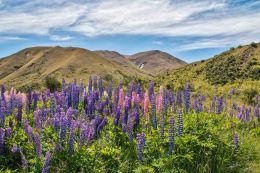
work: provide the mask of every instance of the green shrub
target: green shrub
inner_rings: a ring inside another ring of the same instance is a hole
[[[256,95],[258,95],[258,92],[254,89],[247,89],[243,91],[243,94],[244,98],[243,98],[247,104],[250,104],[254,102],[254,100],[253,100]]]
[[[255,48],[257,48],[257,44],[254,42],[253,41],[250,45]]]
[[[59,90],[61,88],[61,84],[57,79],[53,77],[47,76],[45,79],[45,84],[48,89],[52,92],[56,91],[54,90]]]
[[[104,80],[107,81],[113,81],[113,76],[110,74],[105,74],[103,77]]]

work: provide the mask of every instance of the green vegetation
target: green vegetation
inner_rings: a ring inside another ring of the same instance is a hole
[[[57,90],[61,88],[61,84],[57,79],[53,77],[47,76],[45,79],[45,84],[48,89],[50,89],[51,92],[55,92],[53,91]]]

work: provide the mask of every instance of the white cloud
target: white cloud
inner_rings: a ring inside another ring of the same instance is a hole
[[[50,33],[51,29],[55,30],[56,29],[62,29],[67,27],[75,22],[77,18],[84,14],[84,13],[87,8],[88,7],[76,4],[67,4],[63,6],[58,6],[54,8],[48,8],[46,7],[42,8],[36,7],[33,9],[22,8],[15,11],[4,10],[0,11],[0,33],[16,33],[46,35]]]
[[[163,42],[161,41],[153,41],[152,44],[159,45],[163,45]]]
[[[255,37],[255,35],[249,35],[245,34],[235,37],[234,35],[233,37],[231,36],[222,38],[218,38],[200,39],[181,45],[174,47],[174,50],[177,51],[183,51],[200,49],[211,48],[219,48],[234,47],[238,46],[238,43],[243,45],[244,44],[248,44],[252,42],[253,39],[256,42],[260,42],[260,35],[259,37]]]
[[[84,18],[79,21],[78,20],[78,24],[70,28],[70,30],[82,33],[88,36],[102,35],[117,34],[146,34],[159,35],[174,36],[175,32],[170,31],[175,28],[184,22],[190,17],[206,11],[220,9],[226,6],[222,1],[172,1],[168,0],[154,1],[137,0],[129,1],[109,0],[111,1],[102,1],[89,10]]]
[[[74,37],[72,37],[68,35],[51,35],[50,38],[51,40],[56,41],[67,41],[72,39]]]
[[[151,35],[171,37],[183,37],[187,38],[200,37],[201,40],[183,45],[179,46],[180,50],[185,50],[223,46],[234,44],[234,40],[242,44],[245,40],[250,42],[260,40],[260,10],[251,10],[254,6],[259,5],[259,1],[235,7],[229,4],[227,0],[138,0],[101,0],[95,1],[73,0],[69,1],[63,0],[45,1],[43,0],[27,1],[23,5],[11,6],[4,1],[0,0],[2,8],[0,12],[0,34],[11,34],[15,35],[20,34],[25,34],[48,35],[52,40],[61,41],[65,41],[72,38],[66,32],[75,32],[86,36],[113,35],[119,34],[128,35]],[[160,42],[154,40],[153,44],[161,45]],[[65,36],[61,36],[58,31],[65,32]],[[239,40],[240,36],[244,38]],[[219,37],[219,39],[214,38]]]
[[[0,34],[0,42],[9,41],[21,41],[26,40],[26,38],[15,36],[1,36]]]

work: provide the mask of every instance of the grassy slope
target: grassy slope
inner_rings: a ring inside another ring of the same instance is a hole
[[[72,81],[75,79],[87,79],[91,75],[96,74],[101,76],[105,76],[110,75],[115,81],[130,78],[136,77],[145,78],[150,78],[150,74],[141,70],[128,61],[123,61],[122,64],[116,61],[111,58],[105,58],[98,53],[84,49],[76,48],[48,47],[39,47],[33,48],[25,49],[16,54],[0,60],[0,64],[1,68],[0,73],[1,74],[0,83],[5,83],[8,87],[13,86],[19,88],[31,85],[36,87],[41,87],[44,80],[46,76],[54,76],[60,80],[63,78],[67,79],[67,81]]]
[[[256,89],[260,94],[260,80],[256,80],[256,78],[248,76],[248,71],[255,69],[260,69],[260,44],[257,44],[256,48],[249,45],[229,50],[212,58],[208,60],[199,62],[195,62],[179,69],[167,72],[157,78],[158,83],[166,85],[170,88],[176,89],[188,82],[192,84],[193,88],[196,90],[200,90],[207,93],[214,93],[219,92],[223,94],[227,93],[231,87],[235,88],[242,91],[250,89]],[[216,78],[220,78],[225,81],[227,79],[227,84],[218,84],[211,82],[208,78],[212,80],[216,80]],[[236,60],[229,65],[228,58],[231,57]],[[249,66],[253,60],[254,61],[258,62],[253,65]],[[236,72],[233,68],[229,68],[235,66],[237,71]],[[226,67],[223,67],[223,64],[226,64]],[[215,69],[211,69],[212,65]],[[214,70],[215,73],[211,72]],[[258,76],[259,78],[259,72]]]
[[[167,53],[159,51],[160,50],[154,50],[150,51],[142,52],[129,56],[128,58],[137,65],[139,66],[142,64],[144,64],[144,70],[150,72],[151,74],[158,75],[170,69],[176,69],[181,67],[187,64],[187,63]]]

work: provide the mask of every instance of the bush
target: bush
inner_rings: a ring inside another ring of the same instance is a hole
[[[258,92],[254,89],[247,89],[243,91],[244,100],[245,100],[247,104],[250,104],[254,102],[254,100],[253,100],[256,95],[258,95]]]
[[[257,44],[253,42],[250,44],[250,45],[255,48],[257,48]]]
[[[45,84],[48,89],[52,92],[53,92],[60,89],[61,88],[61,84],[56,78],[47,76],[45,79]]]
[[[107,81],[113,81],[113,76],[110,74],[105,74],[103,77],[104,80]]]

